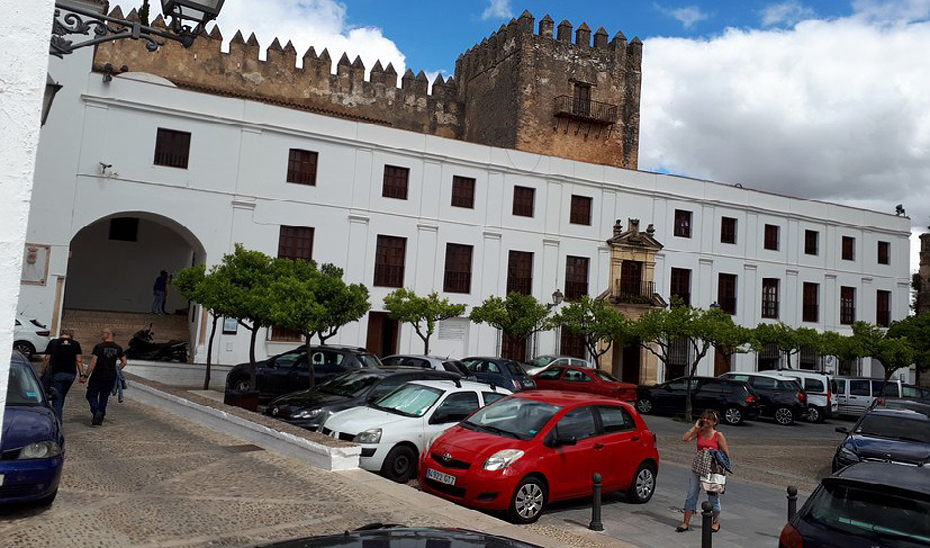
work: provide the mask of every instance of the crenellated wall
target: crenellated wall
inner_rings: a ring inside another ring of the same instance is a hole
[[[332,71],[333,60],[326,48],[318,53],[312,46],[302,57],[302,67],[297,67],[297,51],[289,40],[283,47],[277,37],[266,50],[266,60],[259,60],[260,46],[254,34],[247,39],[237,30],[226,53],[221,51],[223,36],[216,26],[187,50],[170,41],[153,54],[141,42],[126,40],[101,44],[95,54],[94,69],[101,72],[106,65],[155,74],[184,87],[208,93],[242,97],[449,138],[627,168],[637,168],[642,44],[637,38],[628,44],[622,32],[610,40],[602,27],[593,36],[585,23],[576,30],[573,42],[571,24],[564,20],[554,34],[554,21],[547,15],[534,33],[534,18],[526,12],[459,57],[453,79],[437,75],[431,89],[424,73],[409,70],[400,78],[391,63],[384,67],[379,60],[368,72],[359,56],[352,60],[344,53]],[[591,87],[591,100],[616,107],[609,119],[596,121],[572,119],[557,115],[557,97],[572,96],[576,82]],[[151,26],[165,28],[165,22],[160,15]],[[134,9],[125,18],[139,20]],[[117,6],[110,15],[124,17]]]

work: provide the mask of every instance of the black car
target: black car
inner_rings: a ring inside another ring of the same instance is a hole
[[[519,362],[510,359],[498,357],[469,357],[461,360],[469,372],[468,377],[516,392],[522,390],[536,388],[536,384],[525,371]]]
[[[287,394],[270,401],[265,410],[265,414],[294,425],[314,431],[318,431],[327,417],[333,413],[368,403],[385,395],[402,385],[415,380],[446,379],[456,379],[462,376],[457,373],[412,367],[385,367],[379,369],[368,368],[351,371],[328,381],[312,389]]]
[[[757,417],[759,413],[759,398],[747,382],[713,377],[694,376],[678,378],[655,386],[637,386],[637,410],[644,414],[653,413],[677,414],[685,412],[687,387],[690,378],[691,386],[692,407],[698,414],[706,409],[717,410],[723,422],[732,425],[741,424],[744,420]]]
[[[362,348],[343,346],[311,346],[311,358],[308,363],[305,346],[301,347],[268,358],[255,364],[255,376],[256,386],[251,386],[250,363],[242,363],[233,367],[227,375],[226,386],[228,390],[258,390],[260,400],[266,400],[310,387],[310,366],[311,362],[316,386],[348,371],[365,368],[379,368],[381,364],[377,357]]]
[[[838,447],[833,459],[832,467],[835,471],[860,461],[880,461],[916,466],[928,465],[924,472],[930,476],[930,406],[914,403],[908,406],[885,407],[877,405],[862,415],[852,428],[838,427],[836,431],[848,435]]]
[[[747,382],[759,398],[759,415],[763,417],[772,418],[780,425],[792,425],[796,419],[806,417],[808,411],[807,398],[800,384],[795,380],[764,373],[740,373],[733,372],[724,374],[719,377],[721,378]]]
[[[779,542],[779,548],[908,548],[927,547],[930,542],[930,471],[926,468],[876,462],[861,462],[848,467],[824,479],[800,510],[783,528]]]
[[[353,531],[332,535],[283,541],[265,545],[261,548],[364,548],[375,547],[408,548],[440,547],[446,548],[541,548],[539,546],[500,536],[468,530],[455,529],[413,528],[376,524]]]

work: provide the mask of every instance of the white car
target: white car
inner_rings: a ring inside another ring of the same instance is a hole
[[[533,376],[550,367],[557,366],[573,366],[591,368],[595,367],[592,363],[587,360],[572,357],[548,355],[544,355],[531,359],[524,365],[524,369],[529,376]]]
[[[420,368],[454,372],[464,376],[470,375],[470,373],[462,362],[458,360],[435,356],[419,355],[393,355],[381,359],[383,366],[412,367],[420,367]]]
[[[512,393],[508,390],[472,381],[425,380],[408,383],[366,407],[357,407],[333,414],[325,421],[321,432],[332,437],[361,444],[360,468],[377,472],[392,480],[403,483],[413,477],[420,455],[438,435],[466,418],[479,408]]]
[[[839,395],[836,388],[836,383],[831,376],[820,372],[804,370],[782,368],[777,370],[779,376],[795,379],[801,384],[807,397],[809,412],[806,419],[810,422],[823,422],[826,418],[837,417],[839,413]]]
[[[13,349],[18,351],[24,355],[28,360],[35,354],[40,353],[44,353],[50,340],[50,331],[46,326],[34,318],[27,323],[22,323],[19,319],[15,319]]]

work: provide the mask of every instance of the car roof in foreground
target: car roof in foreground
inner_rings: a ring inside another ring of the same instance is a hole
[[[518,397],[552,404],[562,406],[581,404],[606,404],[613,405],[621,402],[613,398],[599,396],[588,393],[551,390],[532,390],[515,393],[513,397]]]
[[[456,379],[440,379],[418,380],[412,381],[407,384],[414,384],[426,386],[443,390],[448,390],[453,388],[458,389],[456,385]],[[461,389],[469,389],[483,391],[491,391],[489,392],[500,391],[509,395],[511,392],[499,387],[493,387],[487,383],[464,380],[458,380]]]
[[[869,414],[879,416],[885,416],[908,420],[918,420],[926,422],[930,421],[930,405],[925,405],[917,404],[915,407],[899,408],[876,407],[869,410]],[[930,475],[930,469],[926,472]]]
[[[385,526],[381,528],[374,527],[364,530],[348,531],[342,534],[289,540],[263,545],[264,548],[362,548],[376,543],[380,546],[389,544],[393,548],[417,548],[427,545],[432,545],[431,540],[437,541],[450,548],[467,548],[471,547],[494,548],[542,548],[540,546],[492,534],[461,529],[443,529]]]
[[[930,498],[930,471],[927,467],[907,466],[898,464],[879,462],[859,462],[844,468],[829,477],[823,479],[823,483],[831,483],[852,482],[874,486],[878,490],[901,489],[917,493],[926,498]]]

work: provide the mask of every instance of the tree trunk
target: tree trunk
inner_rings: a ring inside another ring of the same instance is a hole
[[[311,355],[311,333],[305,332],[304,334],[305,342],[305,346],[306,358],[308,366],[309,376],[309,388],[311,389],[315,388],[315,368],[312,362]]]
[[[257,376],[256,371],[255,348],[258,331],[260,327],[257,323],[253,323],[250,329],[251,333],[250,340],[249,356],[250,362],[250,386],[252,390],[257,390]]]
[[[204,390],[209,390],[209,385],[211,377],[212,352],[216,330],[219,318],[217,315],[213,315],[212,325],[210,335],[208,342],[206,366],[204,384]]]

